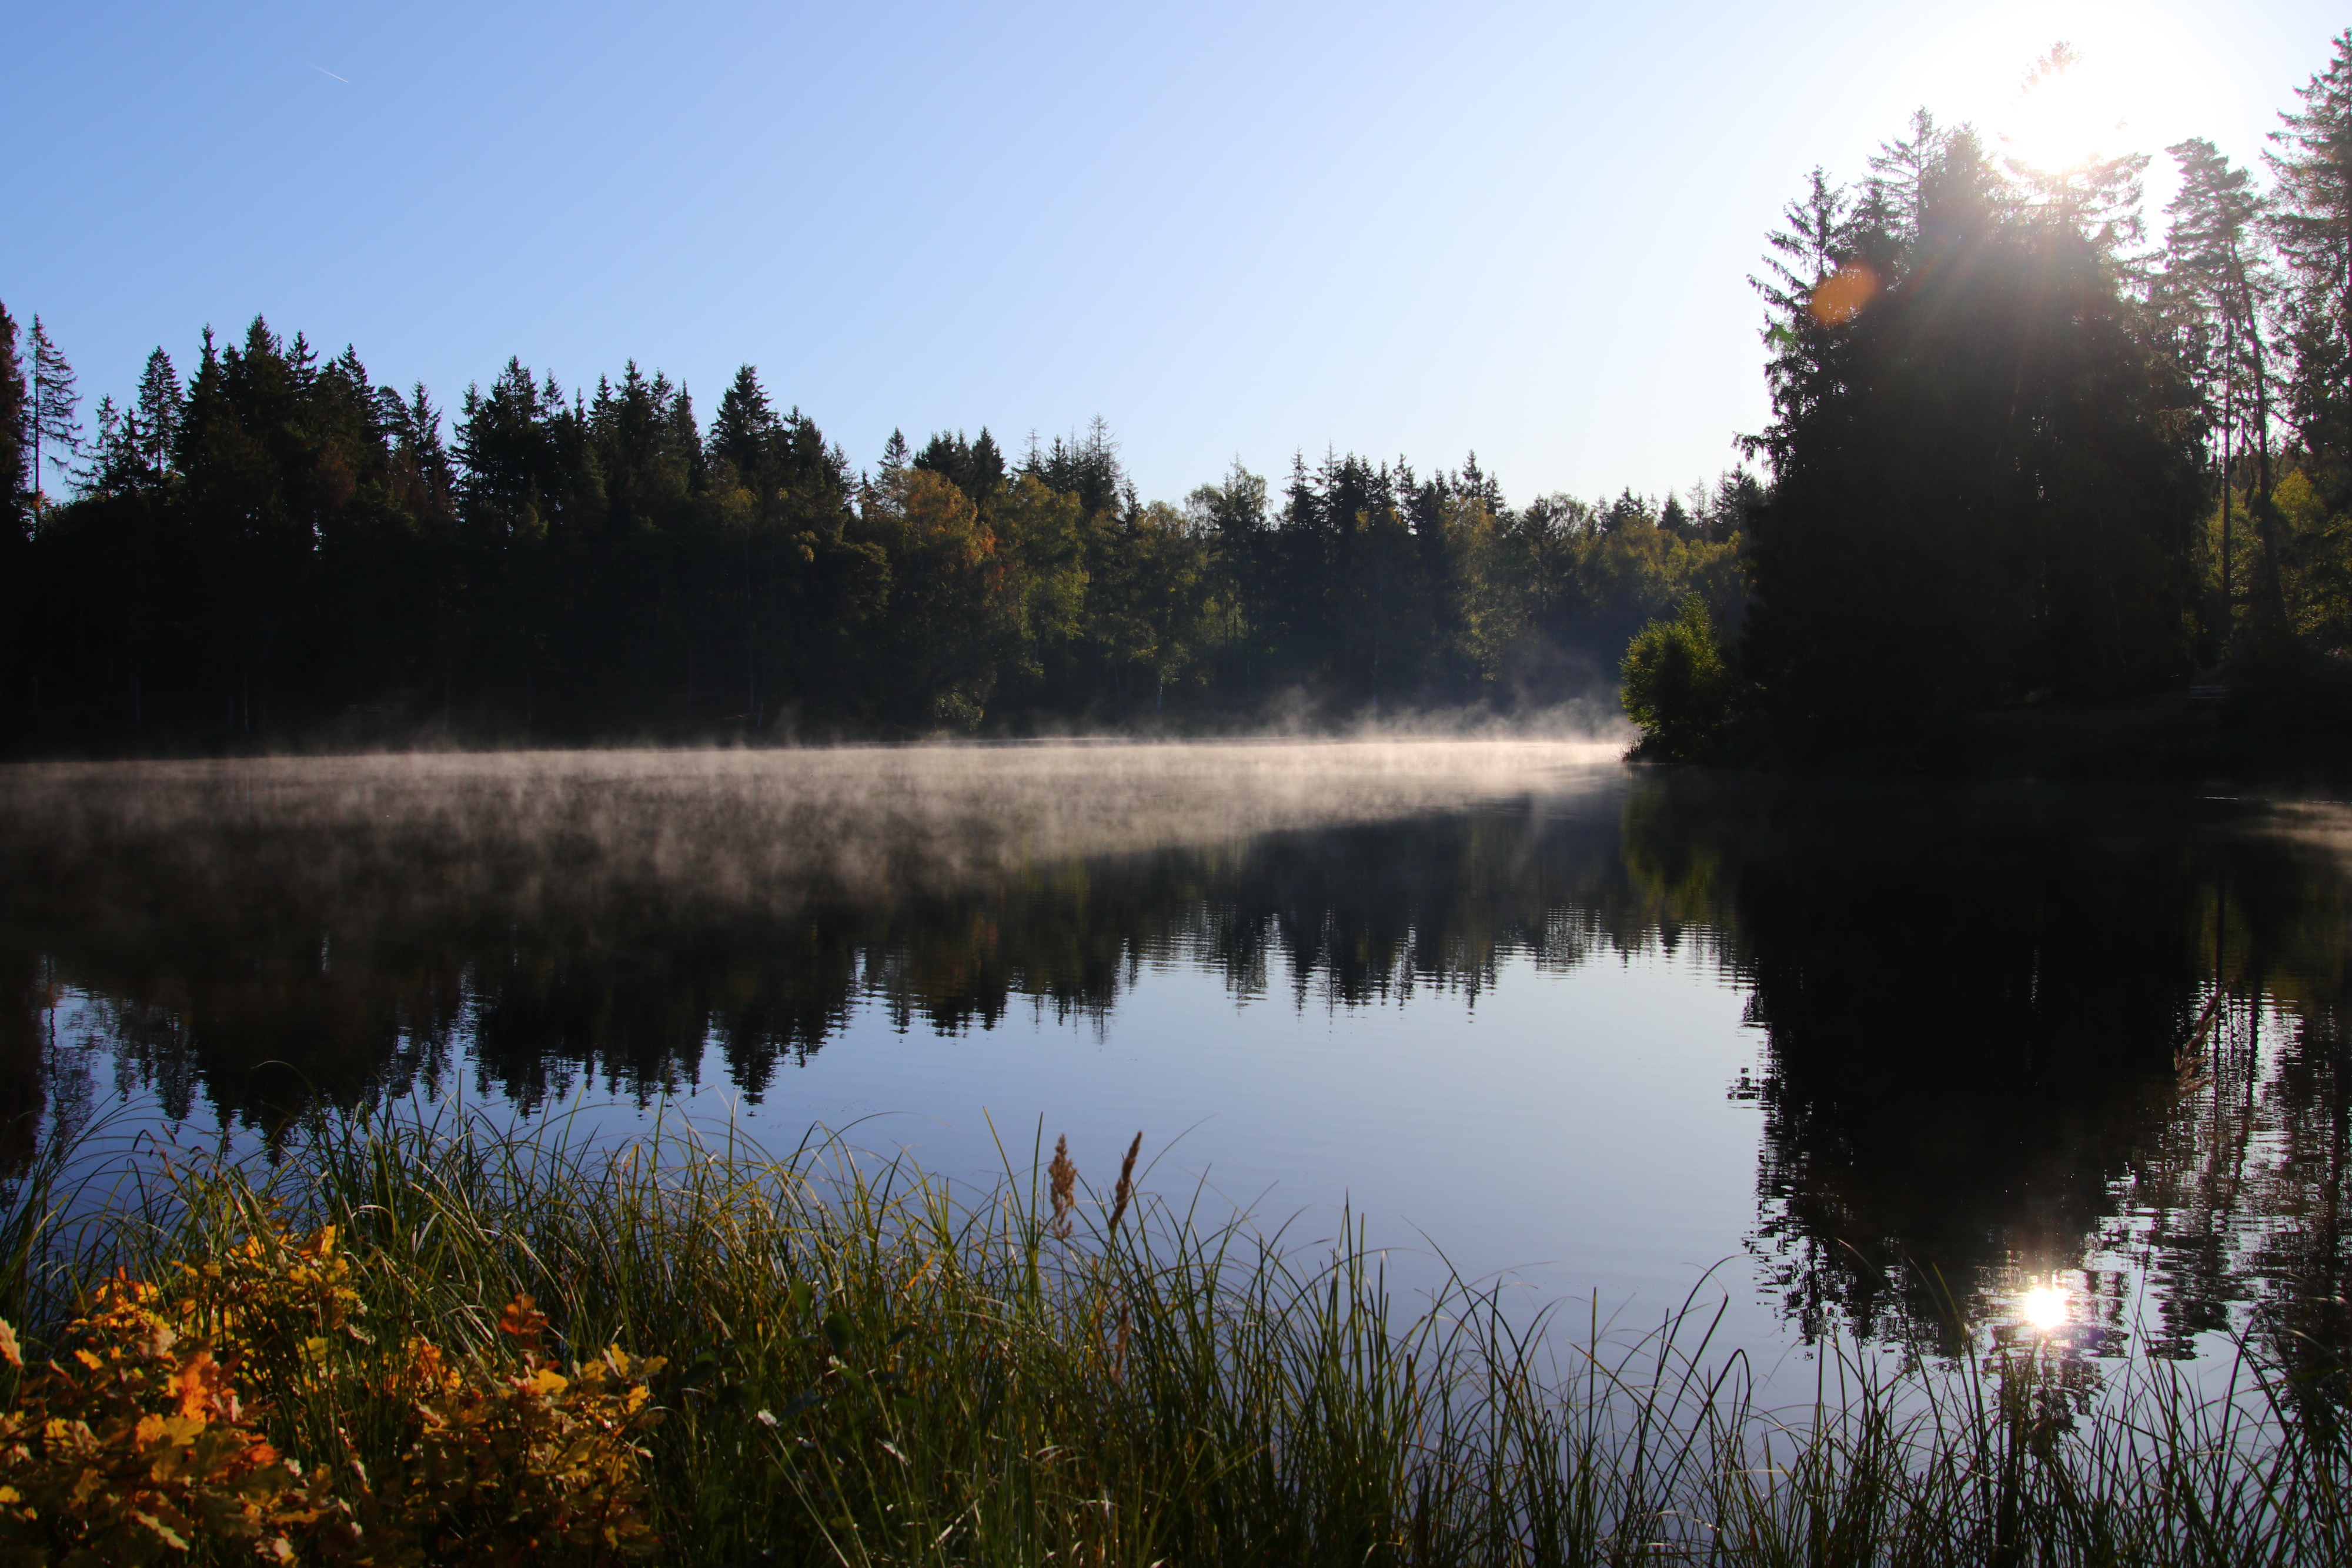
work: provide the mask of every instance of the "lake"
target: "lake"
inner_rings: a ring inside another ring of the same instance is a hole
[[[410,1102],[511,1117],[568,1116],[615,1138],[681,1114],[788,1149],[816,1127],[958,1181],[1021,1172],[1063,1133],[1085,1175],[1105,1186],[1136,1131],[1161,1196],[1245,1208],[1305,1246],[1360,1217],[1407,1297],[1442,1273],[1513,1278],[1577,1322],[1648,1323],[1698,1290],[1768,1377],[1801,1374],[1824,1335],[1951,1355],[2039,1322],[2095,1357],[2137,1353],[2224,1364],[2241,1341],[2322,1370],[2351,1343],[2352,1067],[2345,1033],[2350,811],[2324,802],[2231,799],[2179,788],[1768,779],[1629,770],[1613,746],[1518,739],[477,755],[20,767],[0,772],[0,1155],[81,1127],[119,1151],[134,1133],[268,1156],[308,1110]]]

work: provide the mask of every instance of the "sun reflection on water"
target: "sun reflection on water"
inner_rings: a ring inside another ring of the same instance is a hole
[[[2020,1310],[2024,1320],[2038,1331],[2047,1333],[2065,1324],[2069,1317],[2067,1291],[2054,1284],[2036,1286],[2025,1292],[2020,1302]]]

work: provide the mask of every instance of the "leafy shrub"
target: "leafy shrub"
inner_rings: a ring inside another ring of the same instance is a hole
[[[16,1408],[0,1414],[0,1550],[10,1562],[142,1564],[187,1553],[200,1543],[243,1542],[264,1560],[290,1560],[297,1542],[345,1512],[338,1499],[305,1489],[301,1469],[262,1437],[212,1339],[176,1331],[156,1288],[119,1276],[101,1288],[89,1312],[70,1325],[75,1346],[68,1358],[26,1373],[12,1329],[0,1341],[0,1357],[22,1373]]]
[[[1628,714],[1644,731],[1642,752],[1668,760],[1700,761],[1713,751],[1731,712],[1736,680],[1704,601],[1695,594],[1685,597],[1675,617],[1654,619],[1633,638],[1622,663],[1622,703]]]
[[[517,1341],[521,1365],[513,1375],[488,1376],[422,1339],[415,1342],[394,1389],[409,1404],[415,1435],[405,1460],[383,1483],[390,1510],[435,1562],[526,1562],[558,1552],[568,1563],[649,1554],[657,1544],[645,1518],[647,1500],[636,1436],[657,1420],[645,1380],[663,1369],[659,1359],[635,1363],[617,1345],[562,1374],[540,1348],[547,1322],[528,1295],[518,1295],[501,1315],[500,1331]]]
[[[65,1358],[27,1370],[12,1327],[0,1321],[0,1358],[19,1374],[14,1407],[0,1412],[0,1562],[136,1565],[222,1554],[379,1565],[560,1561],[588,1563],[649,1554],[658,1544],[648,1523],[641,1435],[658,1420],[647,1385],[663,1363],[633,1360],[616,1346],[566,1371],[543,1348],[548,1322],[526,1294],[514,1297],[499,1319],[512,1360],[453,1354],[420,1337],[383,1356],[352,1321],[362,1306],[331,1227],[299,1239],[272,1225],[201,1263],[182,1263],[163,1287],[116,1274],[67,1328]],[[266,1437],[263,1427],[295,1405],[326,1410],[342,1452],[308,1469]],[[374,1479],[354,1454],[341,1420],[390,1427],[399,1434],[398,1461]],[[274,1399],[250,1400],[244,1388],[267,1384]]]

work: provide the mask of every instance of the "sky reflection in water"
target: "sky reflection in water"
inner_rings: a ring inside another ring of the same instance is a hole
[[[2346,903],[2337,814],[2143,791],[1636,777],[1593,747],[1380,744],[395,759],[14,771],[0,822],[0,978],[23,1002],[0,1021],[17,1135],[109,1106],[260,1143],[305,1104],[404,1096],[582,1114],[628,1134],[667,1100],[788,1146],[814,1121],[952,1176],[982,1179],[1066,1131],[1085,1172],[1105,1176],[1140,1126],[1159,1192],[1244,1204],[1305,1242],[1363,1214],[1408,1291],[1451,1264],[1650,1322],[1709,1271],[1731,1298],[1725,1334],[1773,1361],[1830,1331],[1955,1350],[1991,1334],[2048,1333],[2084,1355],[2209,1354],[2242,1331],[2321,1371],[2347,1343]]]

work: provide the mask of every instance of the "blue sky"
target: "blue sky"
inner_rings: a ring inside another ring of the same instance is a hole
[[[21,321],[39,311],[96,396],[126,391],[158,342],[187,367],[205,323],[235,333],[257,312],[331,350],[353,342],[379,382],[425,382],[446,405],[513,354],[572,385],[636,360],[688,382],[705,417],[741,361],[868,465],[890,432],[987,425],[1010,444],[1108,419],[1146,497],[1176,497],[1239,458],[1264,473],[1334,446],[1450,466],[1474,447],[1512,497],[1686,487],[1733,462],[1732,436],[1764,422],[1757,302],[1746,285],[1767,229],[1817,162],[1849,178],[1916,106],[2000,130],[2032,60],[2061,37],[2082,48],[2130,143],[2150,150],[2197,133],[2249,160],[2345,19],[2301,0],[2222,11],[2182,5],[18,5],[9,19],[0,298]]]

